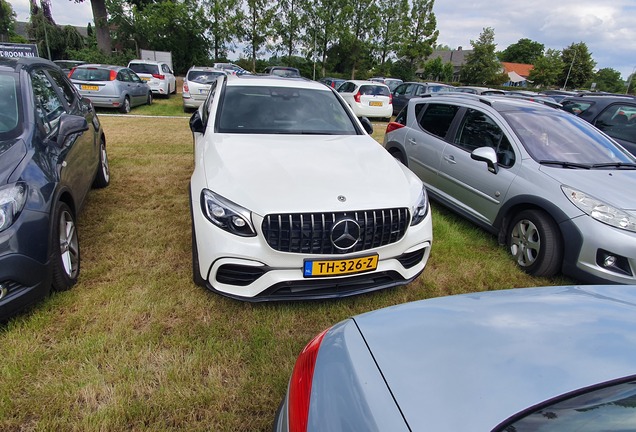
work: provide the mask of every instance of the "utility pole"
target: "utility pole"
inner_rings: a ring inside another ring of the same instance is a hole
[[[570,74],[576,57],[576,46],[574,49],[574,53],[572,61],[566,77],[566,79],[563,87],[562,90],[566,90],[567,83],[569,79]]]

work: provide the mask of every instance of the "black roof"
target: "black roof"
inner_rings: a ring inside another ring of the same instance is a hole
[[[46,59],[39,57],[4,57],[0,56],[0,68],[7,69],[11,69],[17,72],[20,68],[30,68],[34,65],[45,65],[50,66],[56,68],[60,68],[56,64]]]

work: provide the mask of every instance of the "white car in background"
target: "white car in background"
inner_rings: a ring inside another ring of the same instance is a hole
[[[340,85],[338,92],[352,108],[356,116],[360,117],[379,118],[390,119],[393,114],[392,97],[391,91],[387,85],[379,82],[356,80],[349,80]]]
[[[199,107],[207,97],[212,83],[220,76],[224,76],[229,73],[224,70],[207,67],[202,67],[194,66],[189,69],[183,82],[182,95],[184,112],[189,112]]]
[[[190,184],[193,278],[196,283],[220,294],[238,299],[256,301],[329,298],[352,295],[409,283],[425,269],[432,242],[432,223],[427,194],[420,180],[373,139],[336,91],[320,83],[303,79],[256,75],[229,75],[215,80],[207,98],[190,120],[194,143],[194,169]]]
[[[137,59],[129,61],[128,68],[132,69],[137,75],[149,85],[153,93],[169,97],[170,94],[176,93],[176,78],[173,71],[167,63],[163,62],[148,60]]]

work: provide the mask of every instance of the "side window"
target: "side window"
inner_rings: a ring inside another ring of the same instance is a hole
[[[423,85],[418,85],[415,91],[415,96],[419,96],[425,94],[427,91],[427,87]]]
[[[130,71],[129,69],[125,71],[129,74],[130,78],[131,81],[137,83],[142,82],[138,75],[131,70]]]
[[[36,107],[36,115],[43,123],[46,133],[48,134],[56,130],[60,118],[65,109],[62,101],[56,92],[53,84],[42,70],[36,70],[31,73],[31,77]]]
[[[419,120],[419,124],[422,129],[441,138],[445,138],[453,120],[459,109],[459,106],[444,104],[428,104],[424,113]]]
[[[468,109],[466,113],[459,129],[454,143],[470,153],[477,148],[482,147],[491,147],[496,150],[499,164],[506,167],[512,166],[515,160],[514,152],[508,139],[499,126],[487,115],[480,111],[473,109]]]
[[[49,74],[57,86],[62,89],[63,96],[66,100],[69,106],[72,106],[77,98],[77,95],[72,84],[63,76],[62,72],[57,70],[48,70]]]
[[[394,92],[395,95],[404,95],[406,92],[407,88],[407,84],[402,84],[397,87]]]
[[[124,82],[128,82],[132,81],[132,80],[126,70],[120,70],[117,74],[117,80],[120,81]]]
[[[562,102],[563,110],[567,111],[576,115],[578,115],[583,112],[590,108],[594,104],[589,102],[573,101],[566,101],[568,100]]]
[[[624,104],[614,104],[605,109],[594,122],[595,126],[609,135],[616,138],[631,142],[636,142],[636,105],[632,106]]]

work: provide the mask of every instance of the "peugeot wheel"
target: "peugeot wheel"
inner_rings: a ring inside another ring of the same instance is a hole
[[[526,210],[521,212],[512,219],[507,237],[509,250],[518,265],[529,274],[540,277],[548,277],[556,275],[561,268],[563,256],[563,243],[558,229],[554,221],[545,212],[538,210]]]

